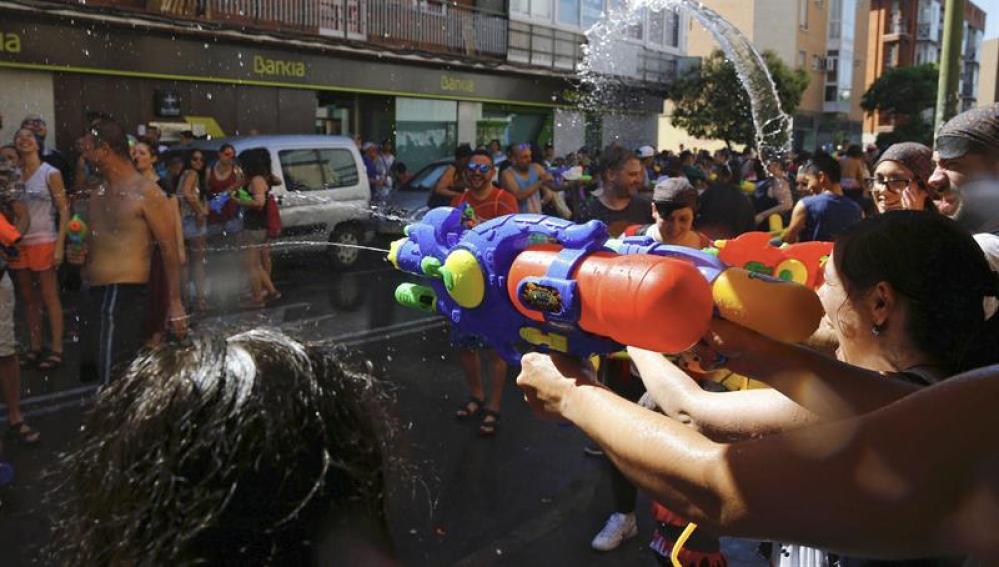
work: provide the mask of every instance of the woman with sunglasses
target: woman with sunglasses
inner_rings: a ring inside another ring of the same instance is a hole
[[[883,213],[894,210],[935,210],[927,181],[934,170],[933,153],[930,148],[922,144],[911,142],[893,144],[880,157],[875,168],[874,176],[871,180],[871,190],[878,212]]]
[[[193,274],[195,290],[195,309],[201,313],[207,310],[205,277],[207,221],[209,210],[203,191],[205,176],[205,158],[203,152],[195,150],[187,158],[184,171],[181,175],[178,187],[184,238],[188,245],[190,261],[184,265],[182,282],[185,292]]]

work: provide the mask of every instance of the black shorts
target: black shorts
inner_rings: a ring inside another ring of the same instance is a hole
[[[81,382],[97,382],[106,386],[125,365],[129,364],[143,345],[144,337],[143,328],[148,307],[147,286],[143,284],[114,284],[91,287],[82,311],[80,333],[82,347],[82,357],[80,369]]]

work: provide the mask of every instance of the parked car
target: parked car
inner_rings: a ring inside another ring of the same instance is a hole
[[[273,171],[277,184],[270,189],[278,204],[283,228],[279,242],[319,241],[355,245],[372,241],[375,228],[371,221],[370,188],[362,159],[352,139],[341,136],[299,135],[264,136],[223,138],[196,142],[188,146],[171,148],[163,158],[164,162],[177,153],[188,153],[196,149],[203,152],[209,164],[214,163],[219,148],[226,143],[234,146],[238,155],[248,150],[262,148],[270,152]],[[333,266],[345,268],[358,263],[360,249],[330,246],[325,250]]]
[[[405,226],[421,219],[428,209],[427,205],[429,197],[434,187],[446,169],[454,160],[448,159],[435,161],[419,170],[409,182],[393,190],[385,202],[378,205],[375,215],[375,224],[378,234],[393,236],[402,235]]]

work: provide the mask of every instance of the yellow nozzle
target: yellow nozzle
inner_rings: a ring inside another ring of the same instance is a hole
[[[408,238],[401,238],[391,243],[389,252],[386,258],[396,269],[399,269],[398,260],[398,253],[399,249],[402,245]]]
[[[467,308],[477,307],[483,301],[485,292],[485,283],[482,271],[474,255],[466,250],[460,249],[451,253],[446,259],[443,267],[439,270],[449,294],[460,306]]]

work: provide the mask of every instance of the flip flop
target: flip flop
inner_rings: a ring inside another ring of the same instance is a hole
[[[477,416],[482,412],[485,402],[484,400],[473,396],[470,396],[468,400],[456,410],[455,417],[460,421],[464,421]]]
[[[22,421],[15,424],[10,424],[5,433],[5,438],[12,443],[16,442],[22,445],[33,445],[39,443],[41,440],[40,434]]]
[[[494,436],[498,430],[500,419],[500,412],[488,409],[484,409],[482,413],[484,416],[479,428],[479,436]]]

